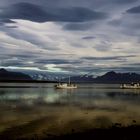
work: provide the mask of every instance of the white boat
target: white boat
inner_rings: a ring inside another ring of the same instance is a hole
[[[76,84],[72,84],[70,81],[70,76],[69,78],[69,83],[57,83],[59,84],[55,85],[55,88],[60,89],[73,89],[77,88],[77,85]]]
[[[123,84],[119,87],[121,88],[126,89],[140,89],[140,83],[132,83],[130,84]]]

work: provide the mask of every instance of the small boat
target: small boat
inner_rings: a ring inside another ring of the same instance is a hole
[[[125,89],[140,89],[140,83],[132,83],[130,84],[122,84],[120,87],[120,88]]]
[[[57,83],[59,84],[55,85],[55,88],[60,89],[73,89],[77,88],[77,85],[76,84],[72,84],[70,81],[70,76],[69,78],[69,83]]]

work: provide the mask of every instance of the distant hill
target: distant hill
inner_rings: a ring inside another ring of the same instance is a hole
[[[140,74],[134,73],[117,73],[113,71],[111,71],[101,76],[96,77],[96,78],[92,75],[83,75],[75,76],[71,77],[71,82],[76,83],[127,83],[136,82],[140,82]],[[53,80],[47,79],[39,80],[33,79],[28,75],[21,72],[14,72],[8,71],[4,69],[0,69],[0,83],[1,81],[4,82],[15,82],[13,81],[22,82],[40,82],[40,83],[45,82],[49,83],[52,82],[56,82],[59,80],[55,79]],[[64,78],[66,79],[62,79],[61,82],[68,82],[69,80],[69,78]]]
[[[99,76],[95,78],[91,75],[77,76],[71,77],[71,82],[80,82],[95,83],[125,83],[136,82],[140,82],[140,74],[134,73],[117,73],[113,71],[109,71],[111,72],[108,72],[105,74],[101,76]],[[65,79],[63,81],[67,82],[65,81],[68,81],[68,78]]]
[[[20,72],[11,72],[4,69],[0,69],[0,81],[23,81],[32,80],[32,78],[30,76]]]
[[[136,82],[140,82],[140,74],[132,73],[117,73],[113,71],[109,72],[104,75],[100,76],[95,79],[94,79],[96,83],[125,83]]]

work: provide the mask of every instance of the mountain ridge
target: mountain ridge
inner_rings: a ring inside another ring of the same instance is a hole
[[[140,82],[140,74],[134,73],[118,73],[114,71],[109,71],[103,75],[95,77],[94,75],[86,75],[88,74],[76,76],[71,76],[71,82],[76,83],[110,83],[108,84],[117,83],[127,83],[136,82]],[[5,81],[8,82],[15,81],[20,82],[68,82],[69,80],[69,78],[62,78],[61,81],[58,79],[60,78],[56,79],[56,78],[51,80],[43,78],[44,79],[35,79],[27,74],[25,74],[21,72],[15,72],[7,71],[7,70],[2,68],[1,70],[0,68],[0,81],[5,82]]]
[[[72,76],[71,78],[71,82],[86,83],[86,82],[89,83],[125,83],[136,82],[140,82],[140,74],[134,73],[118,73],[114,71],[111,71],[104,74],[105,75],[97,76],[95,79],[92,75],[86,76]],[[68,82],[68,78],[66,78],[62,80],[66,82],[67,80]]]
[[[18,81],[31,80],[33,79],[28,75],[21,72],[14,72],[8,71],[5,69],[1,68],[0,71],[0,81],[10,81],[15,80],[16,81],[17,80]]]

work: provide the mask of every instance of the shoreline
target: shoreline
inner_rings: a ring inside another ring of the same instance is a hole
[[[56,81],[46,81],[32,80],[0,80],[0,83],[59,83]]]

